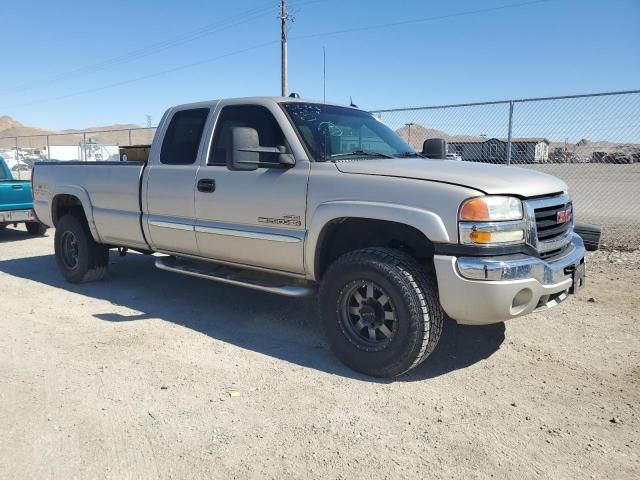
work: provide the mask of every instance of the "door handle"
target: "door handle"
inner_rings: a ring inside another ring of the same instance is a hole
[[[21,185],[12,185],[12,189],[19,190],[17,189],[21,189],[24,187]]]
[[[202,179],[198,181],[197,186],[198,191],[205,193],[211,193],[215,191],[216,187],[215,180],[213,179]]]

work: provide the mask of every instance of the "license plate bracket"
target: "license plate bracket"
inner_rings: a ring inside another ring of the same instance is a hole
[[[572,277],[573,281],[572,286],[569,293],[573,294],[577,293],[584,288],[586,279],[586,273],[585,262],[576,265],[572,273]]]

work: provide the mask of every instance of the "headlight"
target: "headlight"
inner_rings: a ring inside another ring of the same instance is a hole
[[[520,199],[506,196],[486,196],[469,199],[461,205],[459,217],[459,228],[460,242],[464,244],[470,244],[489,245],[521,243],[525,242],[526,222],[523,215],[523,207]]]
[[[515,197],[499,196],[486,196],[469,199],[463,203],[460,210],[460,220],[465,221],[496,221],[517,220],[523,218],[523,209],[521,200]]]

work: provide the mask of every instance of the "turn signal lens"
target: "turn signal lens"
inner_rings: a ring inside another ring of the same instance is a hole
[[[492,236],[491,232],[481,231],[475,230],[477,231],[472,231],[470,234],[470,239],[475,243],[479,243],[484,244],[491,243],[491,240]]]
[[[504,231],[497,231],[495,232],[479,230],[475,230],[470,233],[470,238],[473,243],[480,244],[505,243],[516,242],[522,241],[524,238],[524,233],[522,230]]]

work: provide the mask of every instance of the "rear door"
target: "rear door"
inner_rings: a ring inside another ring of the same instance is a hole
[[[257,130],[261,146],[267,147],[286,146],[290,152],[293,140],[284,135],[295,136],[283,112],[274,104],[269,107],[262,105],[228,105],[223,107],[218,115],[207,161],[197,173],[197,186],[195,194],[196,236],[201,256],[236,263],[295,273],[304,273],[303,258],[303,243],[305,232],[305,217],[309,164],[308,160],[297,154],[295,166],[284,168],[278,163],[276,155],[262,154],[260,160],[266,164],[255,170],[232,170],[226,162],[230,128],[237,126],[251,127]]]
[[[194,209],[194,194],[196,174],[200,163],[199,159],[202,152],[203,135],[210,108],[190,108],[170,112],[166,120],[163,124],[164,132],[157,132],[163,139],[161,148],[152,148],[150,161],[145,173],[145,182],[146,192],[142,192],[147,202],[144,206],[145,218],[148,226],[149,240],[152,247],[157,250],[198,255],[194,229],[195,216]]]

